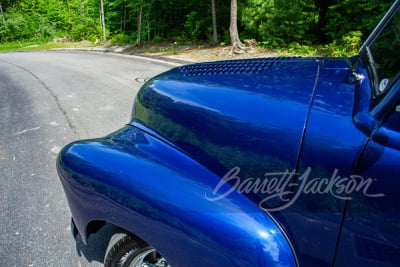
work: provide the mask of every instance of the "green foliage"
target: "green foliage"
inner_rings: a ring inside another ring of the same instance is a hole
[[[111,43],[113,45],[123,46],[128,44],[132,44],[132,43],[136,42],[136,38],[133,38],[133,37],[123,33],[118,33],[120,34],[117,34],[112,38]]]
[[[188,33],[190,39],[194,41],[198,41],[201,34],[201,27],[202,25],[201,20],[199,17],[199,16],[196,11],[191,11],[186,17],[187,19],[185,23],[184,24],[185,32]]]
[[[311,6],[313,2],[307,1],[295,1],[273,0],[248,0],[248,5],[243,11],[242,18],[242,22],[244,25],[256,38],[261,39],[267,44],[272,47],[279,47],[292,42],[298,42],[303,41],[307,37],[314,22],[314,19]]]
[[[161,43],[165,41],[165,40],[162,36],[156,35],[158,36],[154,36],[153,40],[152,38],[152,43]]]
[[[91,4],[98,1],[82,0],[69,0],[66,12],[67,12],[68,16],[67,15],[64,22],[65,24],[65,30],[67,30],[72,40],[76,41],[87,40],[93,40],[100,37],[101,35],[97,18],[97,10]]]
[[[357,31],[361,32],[363,36],[367,36],[373,29],[393,2],[392,0],[373,0],[369,1],[359,0],[344,0],[338,2],[330,7],[329,10],[327,23],[324,29],[326,35],[330,37],[331,41],[340,40],[342,36],[348,35],[351,31]]]
[[[352,53],[356,53],[364,39],[371,31],[379,21],[390,6],[392,2],[388,0],[382,1],[374,0],[370,1],[358,0],[331,1],[319,0],[301,0],[295,1],[273,0],[248,0],[247,5],[242,14],[242,23],[247,31],[246,34],[258,39],[263,47],[274,48],[283,48],[290,52],[297,52],[301,54],[312,54],[315,52],[310,45],[329,41],[330,45],[325,45],[323,51],[336,55],[347,55]],[[326,36],[328,39],[322,38]]]
[[[362,35],[361,31],[350,31],[342,37],[342,39],[344,46],[348,48],[349,51],[354,51],[358,50],[362,43],[362,38],[361,40]]]
[[[1,19],[4,23],[0,25],[0,31],[1,41],[33,40],[40,40],[47,39],[53,37],[56,31],[52,25],[47,22],[40,16],[36,14],[31,14],[29,17],[20,12],[13,10],[3,15]]]
[[[293,42],[289,44],[289,48],[288,51],[293,54],[310,55],[315,55],[317,54],[317,50],[311,46],[307,45],[302,45],[298,43],[294,42]]]
[[[280,0],[239,0],[239,16],[238,27],[242,38],[255,38],[260,47],[280,49],[292,53],[309,55],[320,52],[333,55],[346,55],[357,52],[360,45],[392,3],[392,0],[298,0],[294,1]],[[138,39],[150,42],[163,42],[185,44],[206,41],[212,42],[211,9],[210,1],[180,0],[104,0],[105,18],[108,37],[112,37],[112,45],[136,44]],[[48,40],[58,36],[66,36],[75,41],[86,40],[94,41],[102,36],[99,15],[99,0],[1,0],[3,13],[0,13],[0,42],[17,42],[23,40]],[[230,43],[229,27],[230,1],[216,0],[219,41],[226,44]]]
[[[95,8],[91,8],[91,4],[98,2],[93,0],[70,0],[66,2],[59,0],[24,0],[19,2],[13,7],[9,7],[6,13],[0,15],[0,21],[4,22],[0,24],[0,41],[35,40],[45,40],[54,38],[59,33],[63,33],[67,32],[73,40],[92,39],[99,36],[97,27],[97,23],[94,15],[96,14]]]
[[[0,25],[0,36],[2,42],[6,41],[7,42],[17,40],[22,40],[26,38],[26,34],[30,31],[27,28],[27,24],[25,20],[25,17],[20,14],[11,12],[5,14],[1,15],[1,19],[4,23]]]

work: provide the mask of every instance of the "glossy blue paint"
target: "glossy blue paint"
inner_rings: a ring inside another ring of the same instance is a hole
[[[64,148],[58,158],[58,171],[68,199],[77,229],[86,242],[88,234],[86,227],[90,221],[97,220],[112,223],[135,234],[153,246],[174,266],[400,266],[400,177],[398,173],[400,162],[400,62],[397,47],[392,54],[385,54],[386,41],[398,27],[390,21],[400,7],[397,0],[388,15],[380,25],[389,29],[377,28],[360,51],[360,55],[352,58],[273,58],[240,60],[195,64],[176,68],[152,79],[143,86],[136,99],[131,124],[104,138],[75,142]],[[388,87],[378,91],[381,77],[388,82]],[[371,51],[377,53],[380,64],[376,65]],[[397,40],[390,44],[400,46]]]
[[[400,177],[399,173],[400,159],[400,113],[396,111],[396,107],[400,102],[400,82],[398,78],[390,92],[373,110],[366,121],[372,121],[379,119],[372,131],[371,136],[357,162],[355,172],[362,177],[372,178],[375,183],[373,188],[368,193],[372,195],[384,194],[384,197],[367,197],[361,192],[351,194],[352,200],[348,202],[347,215],[344,222],[337,259],[337,266],[400,266],[400,212],[398,203],[400,203]],[[372,114],[376,114],[377,118],[371,118]],[[361,83],[360,90],[364,89]]]
[[[64,148],[58,160],[58,169],[71,209],[76,226],[82,236],[86,237],[86,225],[92,220],[102,220],[110,222],[134,233],[156,247],[167,259],[172,266],[212,266],[297,266],[289,243],[276,223],[243,195],[235,192],[217,202],[207,200],[207,196],[212,197],[214,186],[221,179],[188,157],[148,134],[134,127],[128,126],[113,134],[102,139],[76,142]]]
[[[355,103],[360,103],[360,92],[355,91],[354,84],[347,84],[342,81],[350,69],[346,59],[327,59],[323,62],[309,116],[298,168],[300,174],[306,173],[307,169],[311,170],[309,175],[305,179],[297,181],[295,201],[291,206],[274,214],[282,224],[292,238],[301,266],[331,266],[334,260],[337,240],[340,232],[341,222],[346,202],[333,196],[331,192],[323,193],[312,193],[306,194],[302,188],[303,184],[313,181],[318,178],[328,178],[331,182],[336,176],[347,177],[353,173],[353,163],[368,137],[354,124],[354,117],[358,113],[354,111]]]
[[[149,81],[141,90],[136,97],[134,122],[141,124],[162,136],[170,142],[221,177],[234,167],[241,167],[241,178],[262,177],[266,171],[270,172],[296,168],[300,148],[311,101],[314,91],[320,63],[320,59],[278,58],[242,60],[191,65],[174,69]],[[255,194],[251,197],[256,203],[263,197]]]

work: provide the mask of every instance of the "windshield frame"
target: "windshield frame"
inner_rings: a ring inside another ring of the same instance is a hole
[[[379,88],[379,83],[380,83],[372,52],[370,49],[370,47],[381,34],[385,29],[388,24],[392,20],[393,16],[397,14],[400,4],[400,0],[396,0],[394,3],[372,32],[366,40],[361,47],[359,51],[359,55],[367,69],[371,80],[371,85],[373,89],[372,95],[373,99],[375,99],[383,95]]]

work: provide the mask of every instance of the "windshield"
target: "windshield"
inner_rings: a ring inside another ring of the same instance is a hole
[[[373,35],[362,48],[362,52],[367,59],[371,74],[375,91],[375,97],[382,95],[386,90],[391,81],[395,78],[400,69],[400,13],[397,7],[389,17],[387,21],[376,30]]]

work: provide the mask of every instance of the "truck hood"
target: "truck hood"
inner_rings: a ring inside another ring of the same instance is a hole
[[[195,64],[179,67],[157,76],[146,83],[138,93],[134,107],[132,124],[145,129],[170,143],[222,177],[237,166],[241,171],[235,174],[243,179],[263,177],[267,173],[295,169],[297,163],[321,63],[322,59],[312,58],[298,58],[271,58],[227,61]]]

